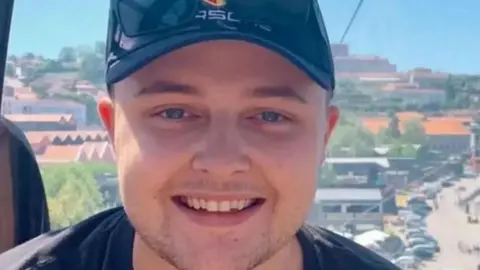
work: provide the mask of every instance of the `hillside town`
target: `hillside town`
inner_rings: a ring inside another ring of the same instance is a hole
[[[470,215],[463,208],[475,209],[477,196],[480,192],[480,185],[476,183],[479,131],[477,127],[480,91],[480,76],[455,74],[434,71],[425,67],[404,71],[398,70],[395,64],[380,56],[355,55],[346,44],[333,44],[337,83],[334,103],[342,109],[342,119],[333,136],[324,168],[320,174],[316,199],[309,220],[358,241],[407,269],[440,269],[435,261],[454,265],[447,256],[462,256],[469,258],[476,256],[469,239],[476,237],[444,236],[445,232],[436,225],[446,214],[457,220],[460,226],[474,228],[466,219],[479,220],[475,213]],[[84,76],[78,76],[85,60],[67,48],[56,61],[33,55],[9,58],[9,71],[3,91],[2,114],[24,131],[41,167],[59,164],[90,163],[115,164],[115,155],[107,134],[96,117],[95,101],[106,96],[105,87],[95,77],[102,68],[97,66],[83,72]],[[108,185],[109,205],[119,203],[114,182],[115,176],[110,174],[97,175],[100,186]],[[474,259],[465,259],[465,269],[473,269]],[[98,58],[89,58],[92,62],[98,63]]]

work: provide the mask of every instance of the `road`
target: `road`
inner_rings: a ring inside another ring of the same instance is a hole
[[[425,262],[422,269],[427,270],[441,270],[445,269],[466,270],[475,270],[480,261],[480,256],[463,254],[458,247],[459,240],[469,244],[480,243],[480,224],[468,224],[466,214],[455,204],[456,196],[455,187],[462,186],[466,188],[465,195],[480,186],[480,180],[466,179],[461,179],[454,187],[444,188],[439,203],[439,209],[431,212],[427,219],[428,229],[431,234],[438,240],[441,250],[433,260]]]

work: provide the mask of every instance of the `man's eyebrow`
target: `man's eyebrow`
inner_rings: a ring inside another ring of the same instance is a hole
[[[195,95],[199,95],[200,93],[196,87],[186,84],[178,83],[170,81],[159,80],[148,86],[143,88],[135,94],[135,97],[138,97],[146,95],[159,94],[173,93],[182,94]]]
[[[303,104],[307,103],[306,99],[290,86],[260,86],[262,87],[257,87],[253,90],[252,94],[254,97],[267,98],[280,98],[284,99],[291,100],[302,103]]]

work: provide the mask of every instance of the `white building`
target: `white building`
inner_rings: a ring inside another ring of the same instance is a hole
[[[364,231],[374,229],[383,229],[383,212],[382,195],[380,189],[366,188],[324,188],[316,190],[315,203],[309,218],[312,221],[324,227],[332,226],[341,230],[345,224],[353,224],[358,231]]]
[[[5,95],[2,100],[2,114],[68,114],[73,115],[77,123],[78,127],[82,127],[86,125],[86,121],[87,113],[86,105],[66,100],[56,100],[48,99],[34,100],[36,99],[29,100],[17,99],[14,97]]]

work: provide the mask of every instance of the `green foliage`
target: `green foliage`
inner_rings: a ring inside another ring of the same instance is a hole
[[[395,144],[397,141],[397,139],[393,138],[388,131],[388,129],[384,129],[380,131],[375,138],[376,144],[377,145],[388,145]]]
[[[99,191],[97,183],[94,176],[103,172],[115,172],[115,165],[105,164],[73,163],[63,164],[46,165],[41,168],[44,184],[49,206],[49,211],[53,228],[59,228],[71,225],[77,223],[85,218],[105,209],[102,196]]]
[[[95,84],[104,83],[105,77],[105,65],[104,61],[105,56],[106,46],[105,42],[97,41],[92,48],[92,46],[81,46],[77,48],[77,53],[80,60],[80,71],[79,75],[81,79],[87,80]]]
[[[94,45],[94,52],[98,55],[103,57],[105,55],[106,51],[106,43],[102,41],[96,41]]]
[[[13,63],[7,63],[5,67],[5,75],[9,77],[14,77],[16,74],[15,67]]]
[[[44,98],[48,96],[48,91],[49,85],[47,84],[31,84],[32,89],[40,98]]]
[[[355,82],[355,81],[347,79],[339,79],[336,83],[336,92],[341,93],[349,94],[356,93],[359,91],[358,88],[358,83]]]
[[[401,141],[407,144],[418,144],[422,145],[426,143],[426,135],[425,131],[421,122],[417,120],[410,120],[405,123],[405,125],[403,133],[401,136]]]
[[[402,155],[403,146],[400,141],[396,140],[398,141],[394,141],[393,144],[390,145],[390,148],[387,154],[387,156],[392,157],[401,157]]]
[[[402,149],[401,154],[402,157],[413,157],[411,158],[417,157],[418,151],[413,145],[409,144],[405,144]]]
[[[391,114],[390,112],[389,117],[390,115],[390,120],[388,128],[387,127],[386,131],[388,135],[389,136],[395,139],[396,139],[400,138],[401,134],[400,129],[400,125],[399,127],[400,122],[396,114]]]
[[[369,132],[362,127],[355,121],[349,121],[343,120],[338,124],[333,133],[330,140],[328,147],[328,151],[332,156],[361,157],[370,156],[373,154],[373,150],[375,146],[375,140],[374,135]]]
[[[472,101],[471,97],[473,92],[477,94],[480,92],[480,76],[476,75],[450,75],[445,86],[446,104],[447,108],[455,108],[459,109],[468,108],[478,108],[478,104]]]
[[[69,63],[77,61],[77,51],[72,47],[65,47],[61,49],[59,53],[58,60],[62,62]]]
[[[100,83],[104,82],[105,70],[104,62],[104,58],[95,53],[91,53],[85,55],[81,61],[80,68],[80,78],[87,80],[93,83]]]

